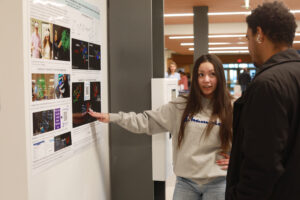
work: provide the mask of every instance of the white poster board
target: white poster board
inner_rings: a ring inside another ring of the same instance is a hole
[[[36,173],[68,158],[81,148],[93,143],[101,132],[101,128],[98,122],[87,113],[89,109],[100,112],[102,92],[101,88],[102,74],[102,68],[105,68],[102,62],[101,46],[103,46],[103,41],[101,41],[101,28],[101,14],[100,7],[92,4],[86,1],[78,0],[29,0],[29,10],[30,32],[28,40],[30,48],[28,77],[30,77],[28,84],[31,89],[31,93],[29,109],[30,111],[32,164],[33,173]]]
[[[34,200],[42,199],[47,200],[61,200],[70,199],[74,200],[89,199],[110,199],[108,129],[107,125],[102,124],[88,114],[89,109],[100,112],[108,112],[107,69],[107,8],[106,1],[100,0],[28,0],[24,4],[25,26],[24,31],[26,36],[24,41],[25,51],[25,88],[27,128],[28,173],[29,199]]]

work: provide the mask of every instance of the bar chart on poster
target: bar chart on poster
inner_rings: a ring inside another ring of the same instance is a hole
[[[77,0],[29,0],[28,31],[30,31],[28,40],[30,49],[28,69],[28,75],[30,78],[28,82],[31,94],[28,107],[30,115],[31,137],[32,171],[35,174],[67,159],[83,148],[95,142],[100,135],[101,131],[101,125],[96,119],[91,117],[88,113],[89,110],[100,112],[101,108],[102,90],[105,86],[102,82],[104,77],[103,70],[106,66],[102,66],[103,33],[101,31],[107,31],[102,28],[104,22],[101,16],[101,7],[99,1],[94,1],[98,4],[93,4],[89,1]]]

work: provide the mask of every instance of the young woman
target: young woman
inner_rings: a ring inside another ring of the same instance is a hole
[[[53,50],[53,56],[54,54],[53,59],[56,60],[60,60],[61,56],[61,52],[60,54],[62,42],[58,40],[58,31],[56,30],[54,31],[54,35]]]
[[[45,36],[43,42],[43,51],[42,56],[43,54],[43,59],[52,59],[52,44],[50,40],[50,31],[49,29],[45,32]]]
[[[174,78],[178,80],[179,82],[180,78],[180,74],[177,72],[176,71],[177,65],[174,61],[170,61],[168,66],[168,70],[166,74],[165,73],[165,78]]]
[[[97,113],[90,110],[89,114],[102,122],[113,122],[132,132],[152,134],[168,131],[172,134],[173,152],[173,166],[177,179],[174,193],[173,200],[225,200],[225,181],[226,171],[228,164],[228,153],[231,147],[232,131],[232,110],[231,97],[226,87],[224,72],[221,61],[215,55],[202,55],[196,62],[193,70],[192,79],[191,90],[187,97],[180,96],[174,101],[162,106],[154,111],[147,111],[137,114],[132,112],[128,113],[119,112],[118,114],[111,114]]]
[[[36,22],[35,21],[34,28],[36,30],[32,33],[31,40],[31,49],[32,57],[35,58],[40,58],[41,52],[41,39],[39,33],[39,24]]]

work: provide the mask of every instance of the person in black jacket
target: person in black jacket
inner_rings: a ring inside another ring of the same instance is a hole
[[[249,84],[251,81],[251,77],[249,73],[247,68],[243,68],[243,73],[240,74],[238,80],[241,87],[242,92],[244,92],[247,88]]]
[[[265,3],[261,6],[258,6],[246,19],[248,26],[247,34],[249,51],[255,65],[259,70],[247,89],[239,99],[234,104],[233,127],[233,140],[229,166],[227,177],[226,200],[300,200],[300,148],[300,57],[296,50],[291,48],[295,35],[296,25],[295,18],[283,4],[275,1],[271,3]]]

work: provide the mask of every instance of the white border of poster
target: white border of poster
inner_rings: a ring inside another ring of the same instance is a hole
[[[28,83],[27,87],[28,95],[28,99],[24,102],[28,102],[28,123],[30,124],[31,162],[31,168],[34,175],[52,166],[69,158],[75,153],[92,144],[99,139],[102,127],[100,123],[91,117],[87,112],[90,109],[100,112],[103,105],[102,101],[103,85],[103,64],[101,47],[103,44],[101,32],[101,12],[99,7],[82,0],[29,0],[28,18],[26,24],[28,24],[28,61]],[[73,85],[83,85],[83,87],[73,88]]]

